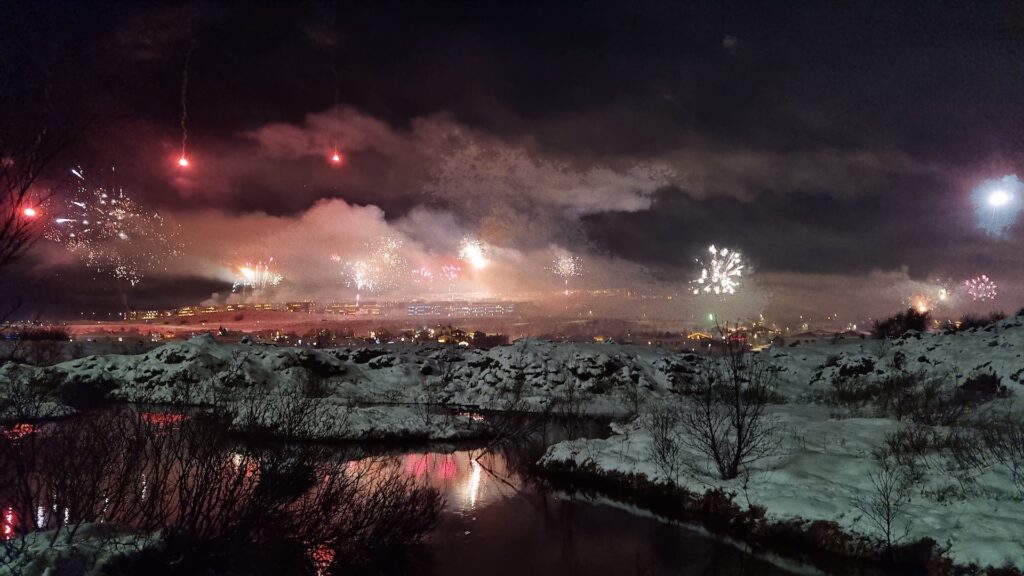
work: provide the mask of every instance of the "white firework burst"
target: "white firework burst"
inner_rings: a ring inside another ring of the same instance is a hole
[[[408,271],[406,261],[402,251],[404,244],[402,240],[387,236],[367,244],[367,257],[345,262],[343,266],[343,274],[346,280],[346,285],[360,292],[385,292],[397,288],[408,275]],[[333,256],[332,260],[341,260]]]
[[[706,294],[725,295],[735,294],[736,290],[739,286],[745,265],[739,252],[728,248],[718,248],[713,244],[707,249],[711,256],[710,260],[707,264],[699,259],[695,260],[702,267],[699,277],[690,282],[693,294],[697,295],[702,293]]]
[[[552,265],[552,270],[554,274],[566,280],[573,277],[578,277],[582,276],[582,260],[577,256],[570,254],[562,254],[555,258]]]
[[[68,251],[82,258],[87,267],[106,273],[135,285],[149,272],[166,268],[168,259],[181,257],[183,247],[176,227],[169,224],[157,213],[145,210],[121,188],[115,190],[99,186],[90,186],[81,169],[72,171],[82,182],[44,233],[45,237],[64,246]]]
[[[467,262],[474,268],[480,270],[485,268],[489,262],[489,247],[484,243],[474,238],[467,237],[462,240],[460,245],[459,258]]]

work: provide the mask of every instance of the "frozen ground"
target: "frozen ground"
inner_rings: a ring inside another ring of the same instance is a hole
[[[639,423],[635,429],[621,430],[610,438],[566,441],[551,447],[540,463],[546,465],[570,463],[600,471],[642,475],[654,482],[674,482],[699,494],[719,486],[736,493],[735,502],[742,508],[755,504],[766,508],[768,520],[832,520],[849,532],[883,539],[881,531],[856,506],[874,491],[869,474],[877,467],[871,452],[883,443],[884,435],[902,426],[894,420],[875,418],[832,419],[826,407],[786,405],[772,410],[786,429],[779,455],[753,464],[748,473],[734,480],[721,480],[708,471],[704,457],[686,449],[685,464],[674,478],[667,478],[650,455],[651,434]],[[905,543],[929,536],[942,545],[950,544],[950,556],[956,563],[1001,566],[1007,562],[1024,568],[1024,502],[1005,472],[994,468],[979,476],[970,496],[957,496],[957,479],[948,475],[929,475],[925,483],[911,491],[911,499],[895,528]]]
[[[95,523],[82,525],[71,539],[66,529],[34,532],[0,541],[0,576],[47,576],[61,574],[96,575],[103,574],[108,563],[121,556],[136,553],[158,541],[158,537],[123,533],[110,524]]]
[[[292,399],[309,398],[315,404],[316,418],[293,434],[315,438],[464,437],[482,432],[473,417],[442,417],[428,408],[455,405],[471,409],[562,411],[619,416],[625,422],[610,439],[569,441],[551,447],[543,461],[594,465],[600,470],[642,474],[654,482],[673,481],[699,492],[718,485],[735,491],[740,505],[764,505],[770,518],[828,519],[857,534],[881,536],[856,505],[871,492],[872,452],[882,444],[886,435],[908,425],[877,413],[870,406],[842,409],[820,403],[836,381],[848,378],[882,381],[892,374],[922,372],[942,378],[945,387],[958,386],[974,375],[989,373],[1010,393],[980,407],[1021,411],[1024,394],[1024,318],[1012,317],[985,328],[953,334],[909,334],[886,345],[872,340],[778,348],[762,352],[778,375],[778,393],[769,412],[783,427],[781,451],[774,457],[754,463],[744,481],[718,481],[694,452],[676,478],[667,478],[651,463],[646,414],[650,407],[678,400],[703,367],[702,357],[649,348],[600,344],[562,344],[530,340],[485,351],[433,346],[394,345],[366,348],[318,350],[250,344],[222,345],[207,337],[168,344],[142,354],[91,356],[42,368],[8,364],[0,369],[0,387],[16,388],[26,383],[49,393],[49,401],[81,401],[83,394],[141,403],[230,406],[236,420],[259,421],[268,428],[286,426],[289,411],[304,408]],[[958,478],[931,470],[915,488],[897,531],[907,530],[904,542],[929,535],[959,564],[1024,566],[1024,503],[1005,470],[992,466],[977,473],[969,489],[958,489]]]
[[[880,467],[873,453],[885,444],[886,435],[915,425],[881,416],[870,404],[855,407],[818,404],[835,381],[850,378],[881,381],[896,371],[920,372],[939,377],[945,387],[958,386],[975,374],[994,373],[1007,391],[975,408],[981,419],[1008,411],[1021,414],[1024,365],[1024,328],[1019,317],[1005,320],[986,328],[955,334],[909,335],[886,346],[876,341],[776,349],[765,352],[780,375],[779,388],[788,402],[769,406],[768,417],[781,426],[780,445],[774,456],[756,461],[738,479],[722,480],[709,468],[708,458],[682,440],[678,469],[672,470],[656,463],[650,419],[642,416],[627,425],[617,425],[611,438],[566,441],[550,447],[540,464],[548,466],[570,465],[586,470],[640,475],[655,483],[675,483],[699,494],[720,487],[735,493],[738,506],[763,505],[770,520],[832,520],[850,533],[884,540],[884,532],[862,510],[877,491],[871,477]],[[939,453],[929,452],[916,459],[926,472],[908,490],[906,508],[895,517],[894,533],[902,543],[930,537],[948,549],[949,558],[961,565],[1024,567],[1024,496],[1008,468],[991,463],[961,473],[945,464]],[[923,427],[941,432],[947,427]],[[677,429],[680,438],[687,432]]]

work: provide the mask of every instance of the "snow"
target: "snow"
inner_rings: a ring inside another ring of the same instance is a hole
[[[575,391],[581,394],[583,412],[620,417],[610,438],[564,442],[551,447],[541,463],[593,464],[600,470],[642,474],[654,482],[673,481],[699,492],[717,486],[736,491],[738,504],[764,506],[772,519],[832,520],[852,533],[881,536],[854,504],[872,490],[870,475],[877,465],[871,454],[887,435],[905,424],[871,413],[848,413],[838,420],[835,408],[814,403],[836,378],[853,375],[881,379],[897,370],[944,375],[950,387],[972,375],[993,372],[1012,395],[991,402],[1019,411],[1024,407],[1024,317],[1011,317],[985,328],[950,334],[909,334],[890,343],[862,340],[773,348],[759,353],[771,363],[779,378],[779,392],[786,403],[772,406],[770,412],[785,428],[781,455],[755,463],[746,482],[717,480],[694,453],[684,473],[665,479],[647,456],[651,436],[643,427],[644,417],[634,418],[639,408],[677,399],[686,382],[701,370],[703,359],[696,355],[618,344],[556,343],[530,340],[487,350],[405,344],[333,349],[280,348],[261,344],[219,344],[208,336],[167,344],[141,354],[89,356],[41,368],[12,364],[0,367],[0,391],[26,379],[55,392],[82,386],[104,391],[114,400],[154,404],[227,406],[240,426],[255,397],[262,400],[257,421],[269,430],[283,425],[292,398],[310,398],[316,404],[315,415],[295,436],[333,439],[408,438],[458,439],[487,432],[473,418],[430,413],[425,404],[461,405],[467,411],[488,409],[547,410]],[[937,472],[916,488],[907,509],[908,541],[927,536],[950,546],[949,555],[956,563],[1000,566],[1008,562],[1024,568],[1024,503],[1004,471],[992,467],[981,475],[974,491],[961,497],[938,498],[956,479]]]
[[[946,377],[946,386],[958,385],[973,374],[994,372],[1012,396],[992,400],[987,408],[1008,408],[1020,413],[1024,367],[1024,329],[1021,317],[1013,317],[985,328],[950,334],[909,334],[886,346],[877,341],[799,346],[765,351],[779,375],[780,390],[788,403],[770,407],[769,413],[784,429],[779,455],[753,463],[749,473],[733,480],[722,480],[709,471],[705,456],[689,450],[683,455],[683,470],[676,478],[667,478],[650,456],[651,435],[644,427],[644,418],[614,426],[611,438],[568,441],[551,446],[540,462],[542,466],[570,464],[605,472],[643,475],[654,483],[673,482],[700,494],[717,487],[736,492],[736,502],[744,507],[754,504],[765,507],[770,520],[832,520],[850,533],[882,539],[884,535],[855,505],[874,492],[870,474],[878,468],[872,452],[883,444],[886,435],[908,425],[888,418],[834,418],[836,408],[813,404],[813,391],[828,389],[834,378],[853,375],[882,378],[898,369]],[[956,564],[987,566],[1013,565],[1024,569],[1024,500],[1006,470],[995,466],[984,469],[968,491],[958,490],[957,480],[946,471],[930,470],[921,484],[914,487],[898,530],[906,529],[905,543],[929,536],[949,548],[948,554]]]
[[[237,408],[250,393],[283,400],[297,396],[317,397],[323,413],[320,423],[305,432],[312,436],[349,438],[359,434],[410,436],[429,433],[440,439],[465,437],[470,430],[460,423],[426,424],[414,413],[422,409],[406,406],[427,403],[465,406],[471,409],[502,409],[512,407],[512,384],[518,380],[523,384],[513,406],[520,410],[545,410],[569,388],[580,390],[585,400],[582,410],[591,414],[627,415],[630,409],[629,392],[641,390],[643,394],[669,394],[677,371],[686,369],[666,351],[605,345],[567,344],[533,341],[487,350],[470,350],[432,345],[390,345],[350,349],[281,348],[258,344],[220,344],[208,335],[181,342],[173,342],[139,355],[95,355],[40,368],[14,364],[0,366],[0,387],[28,378],[56,391],[78,388],[108,390],[112,399],[137,403],[194,406],[225,405]],[[345,427],[335,424],[347,418]]]
[[[683,459],[690,464],[675,478],[666,478],[648,456],[651,436],[642,427],[606,438],[567,441],[551,446],[539,464],[543,466],[567,463],[583,466],[595,466],[597,471],[644,475],[653,482],[674,482],[698,494],[717,487],[736,492],[736,503],[744,509],[751,503],[765,507],[769,520],[805,519],[833,521],[849,532],[880,538],[884,537],[855,506],[856,499],[874,491],[869,475],[876,465],[871,451],[882,444],[885,434],[899,428],[901,423],[884,418],[831,420],[826,407],[785,405],[771,411],[787,429],[779,457],[753,465],[748,476],[726,481],[708,473],[703,456],[689,451]],[[949,555],[956,563],[999,566],[1009,563],[1024,568],[1024,503],[1006,476],[992,471],[979,479],[979,495],[939,503],[922,493],[956,482],[952,477],[928,477],[927,486],[915,491],[906,511],[907,542],[930,536],[941,544],[950,543]]]
[[[87,576],[104,574],[107,563],[121,556],[136,553],[159,541],[159,534],[148,535],[127,533],[110,524],[88,523],[80,526],[72,539],[68,531],[65,527],[55,536],[55,530],[31,532],[0,543],[0,576],[47,576],[54,574],[73,576]]]

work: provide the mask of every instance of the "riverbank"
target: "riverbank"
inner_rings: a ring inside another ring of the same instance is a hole
[[[609,438],[566,441],[551,446],[538,463],[538,469],[554,483],[568,481],[674,518],[698,522],[712,530],[772,548],[806,554],[814,552],[928,574],[977,573],[983,569],[989,573],[1020,574],[1024,563],[1024,539],[1020,530],[1024,502],[1005,472],[983,470],[968,490],[959,490],[957,477],[932,469],[920,485],[909,487],[900,502],[893,502],[891,546],[871,510],[877,496],[875,448],[885,444],[885,436],[904,427],[897,421],[879,418],[832,419],[822,406],[774,406],[771,413],[787,430],[777,455],[754,463],[739,477],[725,481],[712,472],[703,455],[684,449],[677,469],[670,471],[656,463],[652,434],[641,422],[621,427]]]

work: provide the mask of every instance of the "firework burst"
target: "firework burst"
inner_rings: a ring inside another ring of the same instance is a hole
[[[442,266],[440,276],[451,284],[457,282],[461,274],[461,266],[452,264]]]
[[[921,293],[913,295],[909,300],[907,304],[920,314],[924,314],[932,311],[935,306],[935,301],[927,295]]]
[[[556,257],[553,261],[551,269],[554,274],[563,279],[566,294],[568,294],[570,278],[577,278],[582,276],[583,272],[581,259],[577,256],[568,253],[564,253]]]
[[[82,258],[88,267],[127,281],[134,286],[150,271],[166,268],[167,259],[181,257],[182,247],[177,228],[168,224],[158,213],[144,210],[121,187],[115,190],[89,186],[81,168],[72,171],[82,182],[44,234],[46,238],[62,245],[72,253]]]
[[[402,252],[404,244],[402,240],[391,237],[383,237],[366,245],[366,257],[360,259],[344,262],[343,267],[343,274],[346,280],[346,285],[357,290],[357,292],[379,293],[389,291],[397,288],[408,273],[406,261]]]
[[[411,270],[412,282],[419,285],[427,285],[432,283],[434,279],[434,275],[432,270],[428,267],[425,266]]]
[[[459,258],[467,262],[475,269],[480,270],[485,268],[489,263],[489,247],[484,243],[474,238],[467,237],[462,240],[460,245]]]
[[[564,254],[555,258],[553,262],[552,269],[553,273],[558,276],[567,280],[573,277],[578,277],[582,276],[582,262],[579,257],[571,254]]]
[[[248,262],[243,266],[239,267],[237,271],[237,277],[233,286],[232,290],[235,291],[239,289],[243,291],[248,290],[253,293],[263,291],[271,287],[279,285],[283,280],[283,276],[271,270],[271,266],[274,258],[270,258],[266,263],[259,261],[254,265]]]
[[[971,296],[974,301],[982,301],[993,300],[998,296],[997,285],[985,274],[969,279],[964,282],[967,293]]]
[[[694,279],[691,283],[693,294],[697,295],[702,293],[720,295],[735,294],[745,267],[741,254],[737,251],[726,248],[717,248],[714,244],[708,248],[711,258],[709,262],[705,263],[699,259],[695,260],[701,267],[701,272],[698,278]]]

